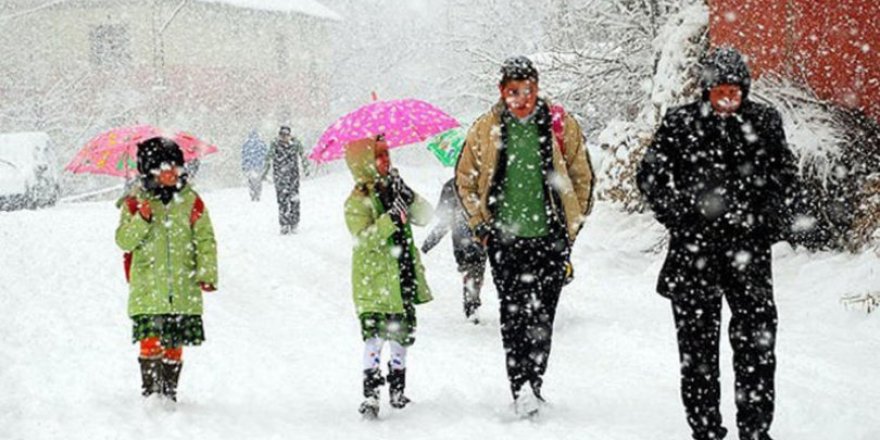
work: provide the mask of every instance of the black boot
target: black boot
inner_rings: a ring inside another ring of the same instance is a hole
[[[176,402],[176,395],[179,378],[182,367],[182,362],[163,362],[162,367],[163,383],[162,392],[164,396],[172,401]]]
[[[140,366],[142,381],[142,396],[147,397],[151,395],[162,391],[162,376],[161,372],[162,362],[161,358],[139,358],[138,359]]]
[[[366,419],[374,419],[378,417],[379,407],[379,399],[380,393],[379,389],[385,382],[378,368],[364,370],[363,388],[363,392],[365,399],[360,406],[359,411]]]
[[[402,369],[396,370],[391,368],[391,364],[388,364],[389,369],[388,378],[390,399],[390,403],[393,408],[400,409],[404,408],[407,404],[411,402],[404,394],[406,378],[406,369]]]

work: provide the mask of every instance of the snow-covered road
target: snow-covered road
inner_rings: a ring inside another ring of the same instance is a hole
[[[552,405],[537,421],[518,420],[510,411],[497,318],[497,301],[490,281],[484,289],[483,326],[464,323],[459,282],[448,240],[424,259],[436,301],[420,308],[417,341],[409,357],[408,394],[416,403],[402,411],[392,411],[384,399],[379,423],[363,423],[356,411],[361,398],[361,342],[350,294],[350,240],[342,218],[342,204],[351,187],[349,175],[340,173],[303,182],[303,221],[298,236],[279,236],[272,187],[264,188],[264,201],[251,204],[244,187],[203,193],[214,223],[219,245],[220,291],[206,295],[206,344],[185,350],[177,412],[144,405],[139,394],[139,373],[126,310],[127,288],[122,274],[121,253],[112,240],[119,214],[110,202],[64,204],[44,211],[0,212],[0,439],[126,439],[143,438],[268,439],[275,438],[358,439],[540,438],[545,439],[684,439],[690,437],[678,395],[678,358],[669,303],[652,292],[663,255],[646,252],[663,232],[648,216],[625,216],[607,205],[598,205],[575,249],[576,280],[563,291],[545,392]],[[807,254],[783,245],[774,248],[779,311],[777,412],[772,434],[781,439],[880,439],[880,318],[841,306],[841,293],[858,293],[880,287],[880,259],[874,254]],[[402,171],[415,189],[434,202],[446,177],[443,169],[417,168]],[[727,426],[735,431],[730,352],[725,334],[722,345],[723,410]]]

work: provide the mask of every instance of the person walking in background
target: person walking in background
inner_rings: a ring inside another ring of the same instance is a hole
[[[469,226],[464,212],[456,192],[454,177],[446,182],[443,187],[436,211],[437,224],[431,231],[421,247],[422,252],[426,254],[441,241],[444,236],[452,229],[452,241],[454,257],[458,266],[458,271],[463,275],[463,306],[466,319],[476,324],[480,321],[478,311],[481,305],[480,292],[483,282],[487,258],[485,249],[481,242],[475,239]]]
[[[153,137],[137,145],[137,166],[142,183],[121,201],[121,215],[115,238],[117,245],[126,252],[126,275],[129,282],[128,313],[133,322],[133,341],[140,344],[141,393],[145,398],[157,394],[175,402],[177,398],[177,389],[182,366],[183,345],[199,345],[204,341],[202,291],[215,291],[218,285],[216,244],[211,221],[202,199],[187,183],[182,151],[173,140]]]
[[[593,177],[579,123],[561,108],[538,96],[538,72],[528,58],[520,56],[507,59],[502,66],[498,102],[470,128],[456,167],[457,191],[474,235],[487,247],[494,282],[499,295],[502,339],[506,354],[507,373],[516,413],[524,418],[536,414],[544,400],[542,385],[550,353],[555,315],[560,293],[566,277],[566,267],[571,247],[589,211]],[[530,384],[531,392],[523,391],[525,384]]]
[[[263,175],[267,174],[270,166],[273,170],[273,177],[279,210],[279,221],[282,235],[296,233],[300,219],[300,180],[301,164],[305,166],[304,150],[301,142],[291,135],[291,130],[289,126],[281,126],[277,137],[271,144],[266,159]]]
[[[430,221],[432,210],[430,204],[409,188],[390,165],[387,143],[381,137],[352,142],[345,149],[345,160],[355,180],[355,186],[345,203],[345,218],[347,227],[356,240],[352,256],[352,279],[353,297],[364,343],[363,368],[363,392],[365,399],[358,411],[367,419],[377,418],[379,409],[379,389],[385,381],[380,372],[381,352],[386,342],[390,344],[391,353],[387,375],[391,407],[404,408],[410,401],[405,395],[407,350],[415,341],[416,322],[415,306],[432,300],[418,252],[413,240],[411,225],[425,225]]]
[[[741,55],[732,48],[718,48],[704,58],[701,84],[703,93],[700,100],[668,111],[641,163],[637,176],[639,187],[658,220],[670,231],[669,249],[657,283],[657,293],[671,300],[680,356],[681,396],[695,440],[722,439],[726,435],[720,411],[719,350],[722,298],[726,299],[732,314],[728,331],[733,353],[738,430],[740,440],[770,440],[769,431],[774,415],[777,313],[773,294],[771,245],[787,237],[792,221],[797,182],[795,160],[787,145],[780,114],[771,107],[750,101],[750,72]]]
[[[241,155],[241,165],[242,171],[247,181],[250,197],[252,201],[259,201],[262,189],[262,184],[266,167],[266,158],[268,151],[268,147],[260,138],[256,128],[249,133],[247,138],[242,146]]]

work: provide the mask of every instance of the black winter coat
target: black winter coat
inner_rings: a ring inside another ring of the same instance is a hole
[[[725,118],[717,115],[705,97],[700,101],[669,110],[644,157],[637,175],[638,185],[656,217],[670,232],[670,248],[656,288],[659,294],[669,297],[702,290],[709,286],[724,287],[722,279],[738,278],[747,290],[758,286],[767,287],[771,284],[770,263],[770,245],[786,237],[792,222],[791,206],[796,188],[796,171],[794,158],[786,143],[781,117],[773,108],[746,100],[735,114]],[[732,267],[739,267],[732,276],[728,271]]]

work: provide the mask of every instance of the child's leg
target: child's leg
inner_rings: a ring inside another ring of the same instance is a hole
[[[164,350],[161,344],[159,337],[148,337],[139,341],[140,349],[139,357],[143,359],[151,359],[162,358]]]
[[[182,359],[183,347],[174,347],[166,348],[163,354],[163,358],[166,363],[181,363]]]
[[[182,367],[182,358],[183,346],[177,347],[169,347],[164,350],[163,363],[163,394],[171,400],[176,401],[176,395],[180,374]]]
[[[407,347],[404,346],[397,342],[392,340],[389,343],[391,351],[391,358],[389,363],[390,369],[395,370],[404,370],[406,367]]]
[[[407,348],[396,341],[389,341],[391,349],[391,357],[389,364],[388,380],[391,406],[398,409],[404,408],[411,400],[404,395],[406,383],[406,364]]]
[[[377,337],[364,340],[363,367],[364,370],[370,370],[379,368],[381,361],[381,354],[385,340]]]
[[[158,337],[148,337],[139,341],[140,348],[138,360],[139,361],[142,380],[141,394],[146,397],[152,394],[160,392],[162,387],[162,364],[163,348]]]

